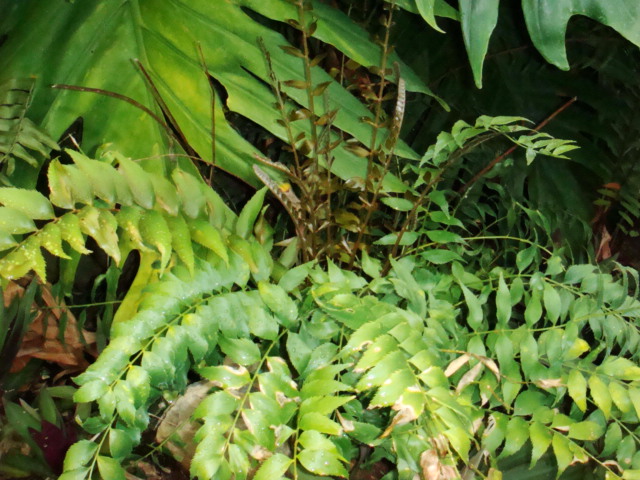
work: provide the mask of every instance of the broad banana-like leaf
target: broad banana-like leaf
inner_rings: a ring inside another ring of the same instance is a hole
[[[270,131],[279,138],[286,139],[285,130],[278,122],[279,114],[273,107],[275,99],[268,81],[268,69],[257,39],[262,39],[271,57],[274,71],[280,81],[304,79],[302,61],[279,48],[289,44],[282,35],[255,19],[259,14],[281,22],[296,16],[295,8],[285,0],[122,0],[76,1],[0,0],[0,36],[7,35],[0,49],[0,79],[36,75],[40,81],[30,114],[57,138],[78,116],[84,119],[83,149],[88,152],[107,142],[128,155],[148,159],[144,168],[163,168],[159,155],[171,152],[171,145],[163,128],[146,113],[123,101],[94,93],[49,89],[50,84],[67,84],[104,90],[127,96],[155,110],[153,97],[141,73],[132,62],[135,58],[145,67],[188,142],[204,160],[212,161],[211,132],[211,88],[198,51],[200,47],[206,63],[206,68],[217,84],[215,113],[216,165],[253,185],[259,185],[252,168],[254,147],[241,136],[225,118],[227,110],[238,113]],[[317,1],[313,14],[318,20],[316,37],[332,44],[363,65],[378,65],[381,50],[369,38],[366,32],[338,10]],[[372,116],[362,103],[320,68],[315,66],[312,73],[314,83],[329,81],[327,109],[340,109],[334,123],[335,127],[369,145],[372,128],[360,119]],[[334,173],[344,178],[365,175],[366,161],[339,147],[335,152]],[[428,89],[409,68],[401,64],[401,71],[409,90],[428,93]],[[305,91],[284,87],[290,98],[302,105],[307,104]],[[395,150],[398,155],[416,159],[416,154],[401,142]],[[395,191],[403,189],[399,181],[389,177],[386,187]],[[306,122],[296,122],[295,127],[304,130]],[[389,61],[400,61],[394,53]],[[325,109],[319,100],[319,114]]]
[[[522,0],[522,5],[528,30],[535,45],[546,60],[564,70],[569,69],[565,45],[565,37],[568,21],[575,15],[583,15],[612,28],[637,46],[640,46],[640,3],[634,0]]]
[[[565,37],[568,23],[574,15],[583,15],[612,28],[635,45],[640,47],[640,3],[636,0],[522,0],[522,7],[528,31],[535,46],[547,61],[564,70],[569,69],[565,45]],[[482,66],[488,49],[490,38],[498,20],[499,0],[459,0],[460,19],[465,43],[476,84],[480,88],[482,84]],[[430,26],[435,28],[431,8],[435,5],[435,15],[456,18],[450,11],[444,9],[437,0],[396,0],[397,5],[406,10],[421,14]],[[428,4],[430,9],[425,9],[423,4]]]
[[[484,61],[488,48],[490,37],[497,23],[498,18],[499,0],[459,0],[460,12],[463,36],[476,84],[478,88],[482,88],[482,69]]]

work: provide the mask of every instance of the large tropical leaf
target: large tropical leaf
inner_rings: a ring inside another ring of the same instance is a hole
[[[528,31],[534,44],[547,61],[564,70],[569,70],[569,65],[566,54],[565,37],[568,23],[573,16],[580,15],[588,17],[615,30],[637,46],[640,46],[640,4],[635,0],[522,0],[522,7]],[[482,68],[491,36],[498,20],[499,8],[499,0],[459,0],[460,17],[465,44],[476,84],[480,89],[482,85]],[[444,2],[436,0],[401,0],[396,3],[406,10],[421,14],[430,26],[435,27],[433,14],[456,19],[450,8],[442,7]],[[425,4],[431,5],[430,9],[423,8]]]
[[[225,119],[225,109],[241,114],[284,140],[286,131],[278,124],[265,59],[257,40],[262,38],[271,55],[274,70],[280,80],[303,80],[301,60],[285,53],[279,46],[288,45],[286,38],[255,17],[262,15],[282,22],[296,16],[295,8],[284,0],[182,1],[176,0],[106,0],[98,2],[71,2],[55,0],[49,2],[0,0],[0,11],[7,14],[0,22],[0,34],[8,35],[0,50],[0,79],[35,75],[40,79],[31,115],[55,136],[60,135],[78,116],[84,119],[83,149],[89,151],[106,142],[129,155],[139,157],[156,157],[147,162],[148,169],[162,164],[156,156],[171,151],[166,133],[149,115],[125,102],[97,94],[47,88],[52,84],[68,84],[106,90],[130,97],[149,107],[155,105],[152,96],[133,60],[138,59],[146,68],[189,143],[207,162],[212,160],[210,85],[200,61],[197,45],[201,47],[210,74],[220,86],[216,103],[216,160],[220,167],[254,185],[258,184],[252,169],[254,148]],[[318,18],[317,37],[334,45],[363,65],[379,64],[380,51],[364,31],[339,11],[318,2],[314,15]],[[370,141],[371,127],[360,120],[371,114],[357,99],[317,66],[313,71],[314,82],[330,81],[328,109],[340,108],[334,126],[366,143]],[[366,167],[364,160],[339,148],[334,165],[337,174],[343,177],[362,176]],[[430,92],[416,75],[400,64],[409,91]],[[288,88],[286,93],[299,104],[306,104],[306,92]],[[395,151],[402,156],[415,158],[415,153],[402,143]],[[390,181],[388,188],[401,189],[401,184]]]
[[[550,62],[562,69],[568,70],[569,66],[564,43],[567,25],[573,15],[583,15],[612,28],[636,45],[640,47],[640,4],[634,0],[523,0],[522,5],[529,32],[534,43],[543,56]]]

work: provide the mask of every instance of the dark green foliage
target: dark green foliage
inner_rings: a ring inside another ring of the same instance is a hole
[[[33,78],[24,80],[12,79],[0,84],[0,163],[3,183],[10,183],[9,177],[14,174],[16,167],[16,161],[25,162],[32,167],[37,167],[41,158],[48,158],[50,150],[58,150],[57,144],[28,118],[26,117],[26,113],[32,99],[35,81]]]
[[[107,270],[95,283],[106,282],[108,300],[118,297],[118,278],[127,258],[139,259],[136,274],[116,312],[105,310],[100,329],[110,339],[95,362],[76,381],[74,418],[87,434],[69,449],[61,479],[125,479],[139,461],[170,454],[198,479],[350,478],[369,452],[372,463],[383,458],[394,465],[389,480],[498,478],[516,473],[523,462],[539,477],[582,475],[630,479],[639,477],[640,371],[638,273],[614,262],[598,267],[578,260],[582,254],[556,233],[567,217],[550,204],[583,203],[590,194],[571,190],[581,179],[560,162],[578,162],[604,183],[616,168],[587,159],[594,152],[628,155],[616,132],[633,130],[632,100],[625,99],[618,110],[603,105],[596,86],[615,91],[626,77],[625,52],[608,54],[599,42],[582,42],[597,54],[579,62],[576,72],[591,72],[575,82],[550,74],[540,60],[493,54],[488,45],[496,24],[500,46],[519,35],[502,14],[520,8],[459,0],[459,11],[444,1],[397,1],[399,7],[417,12],[433,28],[458,20],[477,83],[485,58],[492,64],[483,77],[500,95],[470,95],[457,68],[439,58],[457,50],[449,37],[417,71],[439,86],[455,109],[449,119],[419,77],[392,50],[391,26],[414,22],[385,2],[374,2],[364,16],[381,13],[382,35],[376,42],[331,4],[302,0],[242,0],[186,3],[130,2],[53,2],[54,20],[33,1],[10,5],[0,26],[9,36],[0,51],[14,55],[2,75],[14,76],[36,67],[46,83],[83,83],[52,94],[39,84],[33,114],[57,135],[84,114],[88,133],[81,146],[95,156],[71,150],[45,164],[48,192],[34,190],[38,172],[54,143],[25,118],[32,88],[6,87],[5,138],[0,144],[6,187],[0,188],[0,277],[4,280],[33,276],[32,288],[50,278],[48,264],[60,262],[60,290],[68,293],[74,277],[83,275],[80,257],[105,253]],[[566,0],[537,11],[533,2],[521,2],[535,47],[558,66],[566,66],[563,35],[570,16],[585,13],[637,40],[613,6]],[[581,105],[609,112],[607,128],[591,128],[573,111],[556,131],[565,141],[537,129],[521,113],[543,120],[554,110],[570,85],[586,93]],[[60,427],[58,411],[48,388],[40,390],[36,408],[5,402],[10,427],[29,442],[26,426],[44,420]],[[249,183],[265,183],[236,216],[208,184],[217,165]],[[234,130],[232,112],[241,114],[284,142],[275,159],[264,158]],[[619,200],[628,233],[640,211],[631,188],[601,188],[601,208]],[[267,219],[267,189],[282,205],[275,232]],[[60,56],[55,63],[25,38],[34,33]],[[32,303],[27,295],[18,317],[26,326]],[[572,212],[586,233],[590,211]],[[543,172],[551,165],[558,197]],[[125,64],[139,55],[139,72]],[[133,109],[131,99],[154,107]],[[401,136],[404,118],[413,132]],[[518,153],[501,155],[504,144]],[[29,18],[30,30],[15,27]],[[119,151],[145,157],[134,161]],[[123,74],[104,76],[110,68]]]

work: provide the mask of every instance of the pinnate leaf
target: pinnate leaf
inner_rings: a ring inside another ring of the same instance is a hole
[[[47,220],[55,217],[53,209],[49,200],[37,191],[18,188],[5,187],[0,189],[0,203],[6,207],[10,207],[23,213],[28,217],[35,220]]]
[[[221,349],[231,360],[240,365],[245,366],[251,365],[259,361],[261,356],[258,346],[252,341],[246,338],[237,339],[227,338],[221,336],[218,342]]]
[[[155,201],[155,192],[152,181],[149,174],[137,163],[121,155],[118,155],[119,171],[126,181],[132,193],[134,202],[147,210],[153,208]]]
[[[224,242],[220,231],[218,230],[205,220],[197,219],[189,223],[193,240],[209,249],[222,259],[225,263],[229,263],[229,258],[227,248]]]
[[[93,457],[98,448],[97,444],[88,440],[81,440],[72,445],[67,452],[64,462],[64,470],[74,470],[79,469],[87,464]]]
[[[500,326],[506,326],[511,316],[511,295],[505,281],[502,272],[501,272],[499,277],[498,288],[496,295],[496,315]]]
[[[110,457],[107,457],[103,455],[99,455],[97,459],[98,469],[102,478],[106,479],[115,480],[126,480],[125,472],[120,463],[116,460]]]
[[[612,401],[610,393],[607,384],[605,384],[603,380],[596,375],[592,375],[588,381],[591,397],[596,405],[601,409],[607,419],[609,418],[611,413]]]
[[[283,477],[293,462],[290,458],[280,453],[276,453],[271,456],[264,462],[262,464],[254,476],[254,480],[278,480]]]
[[[144,242],[155,247],[160,254],[161,258],[161,272],[164,271],[170,260],[172,251],[172,234],[165,218],[159,211],[153,210],[149,210],[141,217],[139,226],[141,235]]]
[[[264,197],[268,189],[266,186],[256,192],[243,208],[238,217],[235,230],[236,234],[243,238],[247,239],[251,233],[256,220],[262,208],[264,201]]]
[[[298,458],[301,464],[309,471],[318,475],[325,476],[330,476],[348,477],[348,473],[341,461],[336,453],[330,451],[317,449],[312,450],[308,449],[304,449],[298,454]]]
[[[568,393],[581,411],[586,411],[587,403],[587,397],[586,393],[587,389],[587,381],[579,370],[573,369],[569,374],[567,381]]]
[[[533,467],[544,453],[547,451],[552,441],[552,434],[548,427],[539,422],[535,421],[531,424],[529,431],[532,446],[531,461],[530,465]]]
[[[298,310],[295,302],[293,301],[282,287],[267,282],[261,281],[258,285],[259,292],[262,299],[269,309],[274,312],[281,321],[285,327],[291,328],[297,322]]]
[[[22,211],[9,207],[5,206],[0,208],[0,230],[4,231],[10,234],[22,234],[31,232],[37,229],[32,219]]]

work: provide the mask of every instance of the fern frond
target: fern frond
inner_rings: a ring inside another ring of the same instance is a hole
[[[81,254],[90,253],[85,247],[85,236],[91,238],[120,266],[131,249],[139,250],[142,255],[158,256],[160,275],[167,269],[174,253],[176,260],[183,263],[193,273],[196,252],[203,247],[215,253],[225,262],[229,261],[225,240],[227,234],[220,231],[219,227],[231,228],[235,219],[217,195],[197,177],[179,169],[173,171],[172,182],[155,174],[148,173],[131,160],[118,155],[109,157],[119,168],[108,162],[90,159],[79,152],[68,151],[75,164],[63,165],[57,159],[51,162],[48,174],[51,193],[49,200],[36,191],[8,188],[0,188],[0,219],[2,223],[4,257],[0,261],[0,276],[8,279],[21,277],[32,269],[44,282],[46,278],[45,266],[40,249],[44,248],[57,257],[68,258],[65,245]],[[210,222],[210,217],[224,223],[215,228]],[[32,220],[47,220],[44,225],[38,228]],[[54,207],[66,210],[66,213],[54,213]]]
[[[36,79],[12,79],[0,85],[0,165],[4,165],[5,173],[10,176],[15,168],[16,159],[23,161],[33,167],[38,167],[41,162],[37,159],[38,154],[41,158],[49,158],[49,151],[59,149],[58,145],[41,129],[30,120],[26,116],[33,93]]]

